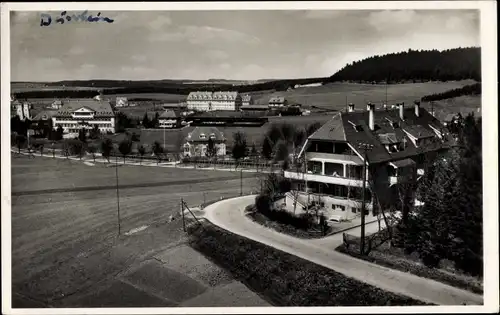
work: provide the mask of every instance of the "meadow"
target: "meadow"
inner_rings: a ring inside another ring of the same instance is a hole
[[[433,82],[383,85],[379,84],[334,83],[316,87],[306,87],[295,89],[290,91],[262,93],[256,96],[256,103],[266,104],[270,97],[276,95],[284,96],[290,102],[295,102],[307,106],[315,106],[335,110],[346,109],[346,103],[353,103],[364,108],[365,104],[370,101],[376,104],[382,104],[386,99],[386,88],[388,104],[393,104],[397,102],[413,103],[414,100],[430,94],[439,93],[474,83],[471,79],[463,81]]]
[[[174,246],[183,238],[182,226],[179,213],[180,199],[184,198],[190,207],[198,206],[206,201],[240,194],[240,173],[192,170],[169,168],[118,166],[119,186],[135,185],[133,188],[120,188],[119,192],[121,237],[117,238],[118,226],[115,168],[100,164],[89,166],[77,161],[36,157],[31,159],[13,154],[12,159],[12,277],[14,293],[53,305],[64,305],[70,307],[81,303],[71,299],[78,299],[84,294],[102,289],[111,282],[116,283],[115,276],[128,269],[131,264],[143,261],[144,256],[152,251],[158,253]],[[243,193],[248,193],[257,189],[257,177],[249,173],[243,181]],[[137,233],[137,239],[125,237],[124,233],[142,226],[150,226],[144,234]],[[115,291],[116,297],[100,297],[115,303],[124,301]],[[135,299],[136,306],[146,306],[147,300],[141,301]],[[172,214],[176,219],[175,223],[165,223]],[[201,258],[193,253],[193,264]],[[175,273],[170,275],[172,282],[177,278]]]

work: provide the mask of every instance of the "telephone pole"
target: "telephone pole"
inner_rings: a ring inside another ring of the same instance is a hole
[[[117,207],[118,225],[118,235],[122,234],[121,233],[120,213],[119,192],[118,173],[118,156],[116,153],[115,158],[115,170],[116,184],[117,202]]]
[[[367,159],[367,152],[373,149],[373,145],[365,143],[359,143],[358,148],[362,149],[364,154],[363,167],[363,177],[362,194],[362,198],[361,221],[361,235],[360,254],[363,255],[365,246],[365,223],[366,203],[366,199],[365,201],[366,196],[365,192],[366,188],[368,162]]]
[[[242,174],[242,169],[240,169],[240,196],[244,195],[243,194],[243,189]]]

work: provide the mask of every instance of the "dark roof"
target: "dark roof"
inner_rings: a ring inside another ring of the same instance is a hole
[[[399,160],[391,162],[391,164],[395,166],[396,168],[400,168],[417,164],[411,159],[407,158],[405,159]]]
[[[412,125],[408,126],[404,126],[403,129],[405,131],[412,135],[414,137],[418,139],[433,137],[436,136],[434,132],[425,128],[421,125]]]
[[[173,110],[168,110],[168,109],[164,111],[159,117],[160,119],[165,118],[176,118],[178,117],[177,113]]]
[[[324,124],[315,132],[308,138],[314,140],[341,141],[347,141],[346,138],[343,125],[342,118],[340,113],[338,113],[330,120]]]
[[[285,102],[285,98],[281,96],[273,96],[269,99],[269,103],[283,103]]]
[[[53,116],[57,114],[57,110],[43,110],[37,114],[32,120],[34,121],[45,120],[51,119],[52,117]]]
[[[345,142],[349,143],[358,153],[362,154],[358,148],[359,143],[371,144],[373,148],[367,152],[368,160],[371,163],[375,163],[398,160],[414,156],[423,152],[433,151],[451,146],[454,142],[451,136],[447,136],[443,142],[436,136],[429,124],[446,132],[440,121],[423,108],[420,108],[420,116],[416,117],[413,105],[412,106],[404,110],[404,122],[399,118],[399,109],[389,110],[375,110],[375,130],[371,131],[368,125],[369,117],[369,111],[342,112],[336,115],[308,138],[311,140]],[[404,130],[412,134],[414,133],[427,136],[432,134],[433,140],[423,146],[415,147]],[[398,143],[404,143],[405,148],[398,152],[390,153],[386,150],[385,145],[394,140]],[[394,128],[390,121],[398,123],[398,126]]]
[[[226,140],[222,132],[221,132],[215,127],[208,127],[202,126],[204,127],[197,127],[191,132],[190,132],[186,138],[187,141],[208,141],[209,137],[214,134],[216,142],[217,141],[224,141]],[[206,138],[201,138],[200,135],[201,135],[204,134]]]
[[[269,106],[267,105],[251,104],[249,105],[242,105],[240,108],[243,110],[250,110],[254,109],[259,110],[265,110],[269,109]]]
[[[100,101],[93,99],[74,99],[64,102],[63,106],[59,109],[56,116],[59,117],[70,117],[73,112],[83,107],[90,109],[95,112],[95,116],[100,117],[107,117],[114,116],[114,113],[112,109],[111,105],[109,101]]]

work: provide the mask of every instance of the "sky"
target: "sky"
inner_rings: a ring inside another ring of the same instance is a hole
[[[469,10],[433,10],[365,11],[355,10],[343,11],[335,10],[243,11],[104,11],[100,15],[114,19],[114,23],[98,22],[78,22],[59,24],[54,22],[61,12],[48,12],[53,20],[50,26],[40,26],[41,12],[16,11],[11,13],[11,81],[49,81],[103,79],[137,80],[182,79],[204,80],[212,78],[242,80],[298,78],[330,76],[350,62],[375,55],[418,49],[445,49],[476,46],[480,46],[479,11]],[[78,14],[83,11],[69,11],[68,14]],[[87,13],[96,15],[99,11],[91,11]]]

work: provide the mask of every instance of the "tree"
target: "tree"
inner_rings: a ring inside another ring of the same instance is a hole
[[[101,141],[101,146],[100,148],[102,156],[108,160],[108,164],[110,161],[110,156],[113,149],[113,144],[111,139],[107,138],[102,142]]]
[[[250,151],[250,155],[253,157],[257,157],[258,155],[258,151],[257,151],[255,143],[252,143],[251,149]]]
[[[25,142],[26,144],[26,137],[23,135],[17,134],[15,137],[15,144],[18,149],[18,150],[19,155],[22,147],[23,149]]]
[[[157,128],[159,124],[159,113],[157,112],[155,112],[155,116],[151,122],[151,128]]]
[[[215,145],[215,141],[211,136],[208,140],[207,151],[206,153],[207,157],[212,157],[216,156],[217,152],[216,143]]]
[[[132,147],[132,142],[128,139],[124,139],[124,140],[120,142],[118,149],[121,154],[122,154],[123,158],[123,162],[125,165],[125,159],[127,155],[131,153]]]
[[[79,128],[78,136],[78,140],[79,140],[84,143],[87,141],[87,130],[85,128],[81,128],[80,130]]]
[[[140,163],[142,166],[142,161],[143,157],[146,152],[146,151],[145,147],[141,144],[138,149],[138,151],[140,155]]]
[[[61,125],[60,124],[56,130],[56,136],[55,140],[61,140],[63,139],[63,135],[64,131]]]
[[[238,163],[240,159],[244,158],[247,154],[247,143],[246,136],[243,132],[239,131],[233,134],[233,142],[232,155],[233,157],[237,162]]]
[[[164,149],[161,144],[157,141],[156,140],[153,144],[152,151],[155,156],[157,159],[157,164],[161,161],[163,153],[164,153]]]
[[[95,159],[97,151],[97,148],[95,144],[89,144],[87,148],[87,152],[91,154],[93,158],[94,163],[95,163]]]
[[[100,137],[101,133],[97,125],[94,125],[92,129],[90,130],[89,134],[89,138],[92,139],[98,139]]]
[[[151,125],[148,117],[147,112],[145,112],[143,118],[142,122],[142,126],[147,129],[148,128],[150,128],[150,124]]]
[[[271,160],[273,152],[273,145],[270,138],[266,135],[264,138],[262,148],[262,153],[263,157],[267,160]]]

